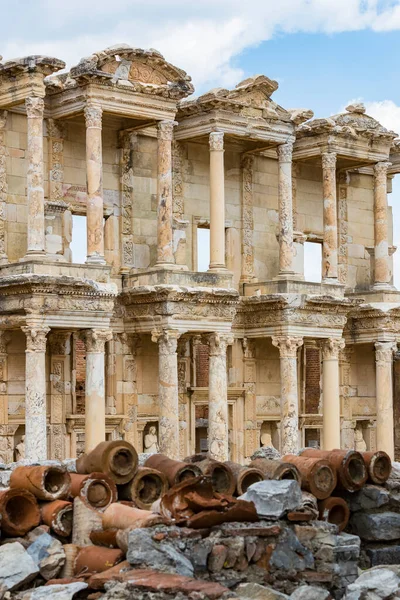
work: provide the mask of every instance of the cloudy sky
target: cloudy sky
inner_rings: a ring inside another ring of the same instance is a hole
[[[385,126],[400,132],[400,0],[246,0],[196,0],[94,0],[0,0],[2,15],[0,22],[0,53],[5,59],[32,53],[45,53],[65,60],[70,67],[81,57],[119,42],[147,48],[152,47],[161,51],[169,61],[185,69],[192,76],[197,94],[217,86],[231,87],[245,77],[262,72],[280,83],[274,99],[287,108],[300,107],[311,108],[317,116],[327,116],[338,112],[352,100],[359,99],[366,104],[369,114],[379,119]],[[389,199],[395,216],[395,242],[400,246],[400,174]],[[397,280],[400,286],[400,247],[395,268],[399,273]]]

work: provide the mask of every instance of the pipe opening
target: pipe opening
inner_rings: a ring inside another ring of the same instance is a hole
[[[388,464],[388,459],[384,456],[379,456],[374,459],[373,464],[373,474],[375,478],[383,482],[387,479],[390,474],[391,467],[389,463]]]
[[[62,531],[66,537],[70,536],[72,531],[73,517],[73,507],[66,507],[60,511],[57,518],[59,531]]]
[[[198,476],[198,470],[196,469],[192,469],[191,465],[188,465],[181,469],[177,476],[177,479],[179,483],[183,482]]]
[[[217,466],[213,469],[211,477],[213,489],[217,492],[221,493],[225,493],[229,489],[231,480],[230,479],[229,474],[226,470],[219,466]]]
[[[68,475],[66,472],[54,469],[50,469],[45,475],[44,480],[44,487],[47,492],[51,494],[56,494],[64,490],[62,489],[68,486]]]
[[[163,487],[162,481],[157,475],[147,474],[140,478],[137,485],[137,495],[139,500],[145,504],[151,504],[157,500],[161,495]]]
[[[129,474],[135,466],[135,462],[134,458],[132,454],[129,450],[124,448],[120,448],[113,452],[110,463],[110,467],[113,472],[121,476]]]
[[[348,471],[351,478],[353,482],[358,483],[363,483],[366,475],[365,466],[358,458],[350,458],[348,465]]]
[[[107,486],[101,481],[94,481],[89,484],[86,495],[88,502],[93,506],[97,507],[101,507],[105,506],[109,503],[110,499],[110,492]]]
[[[29,530],[36,518],[36,507],[28,498],[21,496],[14,496],[6,501],[5,511],[10,522],[21,530]]]
[[[242,479],[241,484],[242,493],[245,493],[247,490],[251,485],[260,481],[263,479],[260,474],[254,473],[248,473],[244,475]]]
[[[332,471],[330,467],[326,466],[319,466],[316,478],[315,479],[315,483],[318,490],[325,492],[331,491],[333,481],[332,476]]]
[[[294,472],[290,469],[288,469],[283,472],[279,478],[281,480],[297,480],[297,477],[296,477]]]
[[[339,526],[340,525],[345,521],[347,516],[344,507],[340,505],[336,505],[329,509],[328,518],[328,522]]]

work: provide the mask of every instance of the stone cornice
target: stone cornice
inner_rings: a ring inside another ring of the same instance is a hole
[[[77,296],[93,296],[98,297],[113,298],[117,295],[116,291],[112,285],[102,284],[86,279],[64,276],[59,277],[55,276],[28,274],[15,275],[5,276],[0,279],[0,290],[1,296],[5,296],[25,294],[55,294]]]

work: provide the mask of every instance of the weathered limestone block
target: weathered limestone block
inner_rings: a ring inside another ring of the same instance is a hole
[[[236,590],[239,600],[287,600],[290,598],[285,594],[283,594],[269,587],[261,585],[257,583],[244,583],[240,584]]]
[[[40,571],[36,563],[19,542],[14,542],[5,544],[0,547],[0,592],[12,591],[33,580]]]
[[[265,480],[253,484],[247,489],[246,493],[239,497],[240,499],[254,502],[258,515],[263,518],[272,519],[279,519],[287,512],[295,509],[301,506],[302,500],[302,494],[298,482],[291,480]]]
[[[362,573],[355,582],[348,586],[345,600],[360,600],[363,598],[379,599],[380,598],[385,599],[390,597],[398,591],[400,580],[393,571],[384,568],[368,570]],[[369,592],[371,595],[367,595]]]
[[[351,517],[350,524],[354,533],[358,535],[362,539],[368,541],[387,541],[400,539],[400,514],[392,512],[387,512],[372,514],[358,512]]]

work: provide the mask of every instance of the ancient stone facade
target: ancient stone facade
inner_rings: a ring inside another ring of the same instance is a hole
[[[395,135],[366,114],[362,104],[350,105],[343,114],[316,120],[310,110],[286,110],[271,99],[279,84],[263,76],[249,78],[230,90],[219,88],[192,100],[191,78],[156,52],[119,45],[87,57],[68,72],[55,74],[66,67],[61,60],[40,55],[0,62],[0,460],[8,462],[23,454],[32,459],[72,457],[106,439],[125,438],[142,451],[153,447],[177,457],[208,450],[217,458],[244,461],[263,443],[291,453],[301,446],[384,448],[392,455],[400,451],[399,378],[397,344],[400,340],[400,294],[393,285],[392,215],[387,199],[393,175],[400,171],[400,148]],[[321,282],[304,280],[304,243],[321,245]],[[76,264],[72,251],[77,216],[86,218],[86,263]],[[209,255],[209,270],[199,269],[199,260]],[[209,229],[209,251],[203,243]]]

